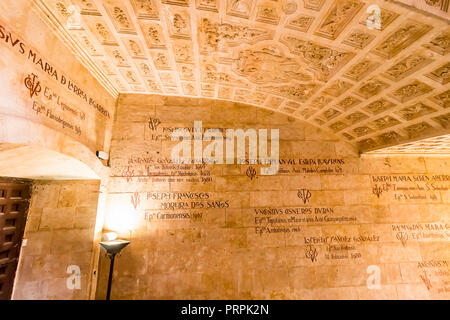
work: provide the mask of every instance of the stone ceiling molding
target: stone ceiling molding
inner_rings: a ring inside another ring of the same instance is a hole
[[[449,68],[450,36],[448,0],[402,0],[406,5],[394,1],[336,0],[80,0],[33,0],[43,17],[110,92],[161,94],[222,99],[255,105],[296,117],[337,135],[364,151],[449,132],[448,119],[450,100]],[[372,13],[366,9],[373,5],[379,6],[381,24],[378,29],[366,26]],[[447,15],[424,13],[410,6],[412,2],[435,8]]]

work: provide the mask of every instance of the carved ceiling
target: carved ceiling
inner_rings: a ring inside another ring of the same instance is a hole
[[[439,154],[450,154],[450,135],[442,135],[444,136],[439,136],[420,140],[408,143],[400,144],[395,146],[387,147],[368,152],[367,154],[417,154],[430,154],[434,155]]]
[[[83,59],[95,76],[112,92],[151,93],[230,100],[260,106],[299,118],[339,136],[365,151],[448,133],[450,129],[450,33],[448,0],[423,0],[425,7],[430,6],[440,14],[430,14],[394,1],[325,0],[59,0],[32,0],[55,28]],[[373,19],[378,7],[381,13],[380,21]]]

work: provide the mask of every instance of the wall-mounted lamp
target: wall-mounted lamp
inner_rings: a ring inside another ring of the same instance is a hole
[[[107,251],[107,255],[110,259],[110,266],[107,291],[106,300],[110,300],[111,289],[114,264],[116,254],[120,253],[122,249],[126,247],[131,242],[124,240],[116,240],[117,236],[114,232],[110,232],[105,234],[106,241],[100,242],[100,245]]]
[[[101,159],[104,160],[108,160],[109,158],[109,157],[108,153],[107,153],[103,151],[99,150],[97,151],[96,152],[96,156]]]

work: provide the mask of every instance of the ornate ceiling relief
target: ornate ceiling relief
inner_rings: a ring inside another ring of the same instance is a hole
[[[276,1],[271,0],[267,0],[265,1],[259,1],[256,14],[256,21],[270,24],[277,25],[280,21],[282,9],[277,3]]]
[[[450,83],[449,78],[450,28],[444,19],[388,1],[339,0],[75,0],[35,0],[43,4],[38,9],[46,11],[45,17],[56,17],[49,21],[71,36],[63,41],[73,41],[81,50],[78,54],[102,71],[97,78],[107,87],[117,91],[216,98],[252,104],[296,117],[337,135],[359,147],[362,151],[417,139],[424,135],[442,134],[449,131]],[[448,0],[427,0],[426,5],[440,11],[448,5]],[[380,24],[373,28],[374,17],[368,7],[375,4],[380,8]]]
[[[325,1],[326,0],[303,0],[303,2],[304,8],[313,10],[318,11],[320,11]]]
[[[343,74],[343,76],[349,79],[357,82],[363,79],[370,73],[380,66],[381,62],[374,61],[374,59],[373,59],[366,58],[355,64],[350,68],[349,68],[347,72]]]
[[[352,87],[352,84],[348,82],[341,80],[337,80],[332,83],[325,89],[322,92],[326,94],[334,97],[338,97],[348,90],[348,89]]]
[[[378,30],[382,31],[390,25],[390,24],[400,15],[395,12],[388,10],[384,8],[380,8],[380,28],[376,30]],[[366,25],[367,24],[367,20],[371,18],[371,15],[373,15],[373,13],[367,13],[366,11],[366,13],[360,21],[361,26],[362,25]]]
[[[337,0],[330,9],[322,20],[320,24],[315,33],[320,36],[330,39],[336,39],[337,37],[354,17],[362,7],[363,7],[364,3],[354,0]]]
[[[240,50],[236,52],[236,56],[233,60],[232,69],[237,74],[245,77],[252,82],[259,84],[272,83],[283,83],[288,82],[292,79],[302,81],[310,81],[314,78],[312,74],[302,70],[306,67],[297,62],[292,58],[287,58],[279,46],[275,45],[268,45],[266,46],[257,46],[251,49]]]
[[[296,17],[291,19],[286,23],[285,27],[303,32],[307,32],[315,18],[304,14],[301,14]]]
[[[101,16],[100,12],[99,12],[97,7],[93,0],[74,0],[73,3],[78,6],[79,9],[80,7],[80,13],[83,15],[88,15]]]
[[[449,32],[448,30],[441,33],[440,33],[430,41],[422,46],[429,49],[440,54],[441,55],[445,55],[450,52],[450,30]]]
[[[208,52],[223,51],[226,45],[232,46],[236,46],[243,42],[251,44],[257,43],[259,41],[271,39],[273,38],[273,33],[272,31],[256,28],[252,28],[247,26],[237,25],[226,23],[221,23],[213,22],[207,18],[201,18],[199,25],[199,44],[201,53],[208,54]]]
[[[404,23],[375,48],[374,53],[386,58],[390,59],[396,55],[401,51],[409,46],[433,28],[428,25],[412,20],[408,20]]]
[[[204,10],[216,12],[219,12],[220,2],[220,0],[196,0],[196,8],[200,10]]]
[[[398,0],[398,1],[406,4],[407,5],[413,6],[419,9],[448,19],[450,11],[450,1],[448,0],[423,0],[419,1],[409,0]]]
[[[406,120],[412,120],[423,116],[432,113],[436,111],[437,110],[421,102],[418,102],[408,107],[401,109],[397,112],[395,113],[397,114],[402,118]]]
[[[159,14],[157,4],[158,1],[154,0],[131,0],[131,3],[133,7],[135,13],[138,19],[145,19],[158,20],[159,18]]]
[[[226,13],[229,15],[243,18],[248,19],[250,16],[252,8],[253,0],[227,0],[227,8]]]
[[[449,82],[450,80],[450,62],[443,65],[427,74],[425,75],[432,79],[440,83],[441,84],[445,84]]]
[[[389,87],[389,84],[386,83],[376,79],[371,79],[363,84],[363,85],[356,90],[355,94],[356,94],[366,99],[368,99],[380,93],[385,89]]]
[[[191,26],[189,14],[186,10],[170,10],[167,19],[167,24],[169,27],[169,31],[170,37],[174,38],[189,39],[191,38]]]
[[[370,42],[375,39],[375,35],[359,30],[361,29],[357,29],[352,31],[351,31],[343,41],[343,43],[353,47],[357,49],[362,49],[366,47]]]
[[[319,85],[314,83],[304,84],[299,83],[294,85],[272,86],[267,86],[263,88],[266,90],[278,94],[297,101],[303,102],[310,98],[315,92],[318,89]]]
[[[105,2],[105,6],[108,13],[118,33],[132,34],[136,34],[136,30],[131,21],[128,13],[126,8],[121,1],[113,1],[109,0],[108,2]]]
[[[422,153],[433,154],[448,154],[450,151],[450,134],[441,136],[425,139],[418,140],[414,142],[399,144],[395,146],[379,149],[368,153],[379,154],[397,154],[401,153],[406,154]]]
[[[306,65],[310,68],[314,70],[317,76],[318,80],[327,81],[347,63],[354,55],[354,53],[342,51],[332,49],[311,41],[305,41],[295,37],[288,35],[279,40],[286,45],[290,49],[293,54],[299,55]]]
[[[450,106],[450,90],[448,90],[435,96],[429,98],[437,104],[444,108],[449,108]]]
[[[410,100],[416,97],[427,93],[431,91],[433,87],[431,87],[426,84],[416,80],[414,80],[414,81],[398,89],[394,92],[392,94],[393,98],[401,102],[405,102]]]
[[[396,105],[393,103],[387,100],[382,98],[371,103],[365,107],[364,108],[366,111],[374,115],[376,115],[383,112],[387,110],[392,110]]]
[[[401,80],[419,70],[424,67],[428,64],[434,61],[422,55],[418,54],[412,54],[395,64],[387,70],[382,75],[387,78],[395,82]]]

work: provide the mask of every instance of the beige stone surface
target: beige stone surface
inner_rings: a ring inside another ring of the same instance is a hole
[[[446,157],[366,156],[362,158],[350,145],[306,123],[282,114],[271,114],[273,124],[259,108],[225,102],[190,99],[130,95],[120,95],[117,113],[125,116],[116,119],[112,143],[111,175],[105,220],[105,230],[116,230],[124,238],[131,240],[131,245],[122,252],[117,261],[112,292],[113,299],[430,299],[449,299],[449,257],[448,191],[450,187],[448,172],[445,168]],[[175,143],[170,141],[170,132],[175,128],[192,128],[194,120],[203,121],[203,128],[280,128],[280,171],[275,175],[262,176],[259,171],[260,165],[243,164],[187,165],[176,167],[170,162],[170,152]],[[101,254],[97,299],[104,299],[109,261]],[[380,289],[370,289],[367,285],[369,265],[380,269]],[[312,197],[305,202],[299,195],[302,189],[308,190]],[[180,117],[180,105],[194,116]],[[221,122],[216,110],[228,110]],[[257,170],[253,178],[246,174],[251,166]],[[127,113],[129,105],[136,118]],[[345,153],[336,153],[338,145]]]
[[[40,181],[33,184],[31,201],[24,236],[27,244],[22,246],[12,299],[89,299],[92,278],[91,271],[94,267],[92,260],[96,243],[94,243],[95,227],[99,189],[99,180],[75,180],[71,181]],[[67,287],[67,280],[72,274],[67,272],[67,268],[72,265],[80,267],[80,289],[71,289]]]
[[[449,273],[450,191],[448,150],[449,118],[449,52],[448,1],[438,1],[440,9],[418,1],[399,1],[432,13],[428,14],[393,1],[364,2],[357,0],[317,1],[228,1],[2,0],[0,8],[0,174],[62,181],[36,181],[25,232],[28,243],[22,251],[14,295],[15,299],[104,299],[108,262],[98,245],[102,231],[114,230],[133,243],[118,258],[114,276],[113,299],[449,299]],[[280,129],[280,170],[273,176],[260,175],[261,164],[175,165],[169,159],[176,142],[170,140],[170,133],[177,128],[192,129],[194,120],[202,121],[204,128]],[[67,290],[65,282],[69,264],[81,266],[82,290]],[[381,28],[369,28],[367,8],[374,4],[381,8]],[[368,266],[380,271],[380,289],[368,288]],[[100,161],[94,153],[99,149],[109,153],[110,161]],[[444,154],[433,156],[407,155],[418,150]],[[382,148],[377,153],[360,156],[359,152]],[[99,178],[95,181],[66,181],[70,179]]]

